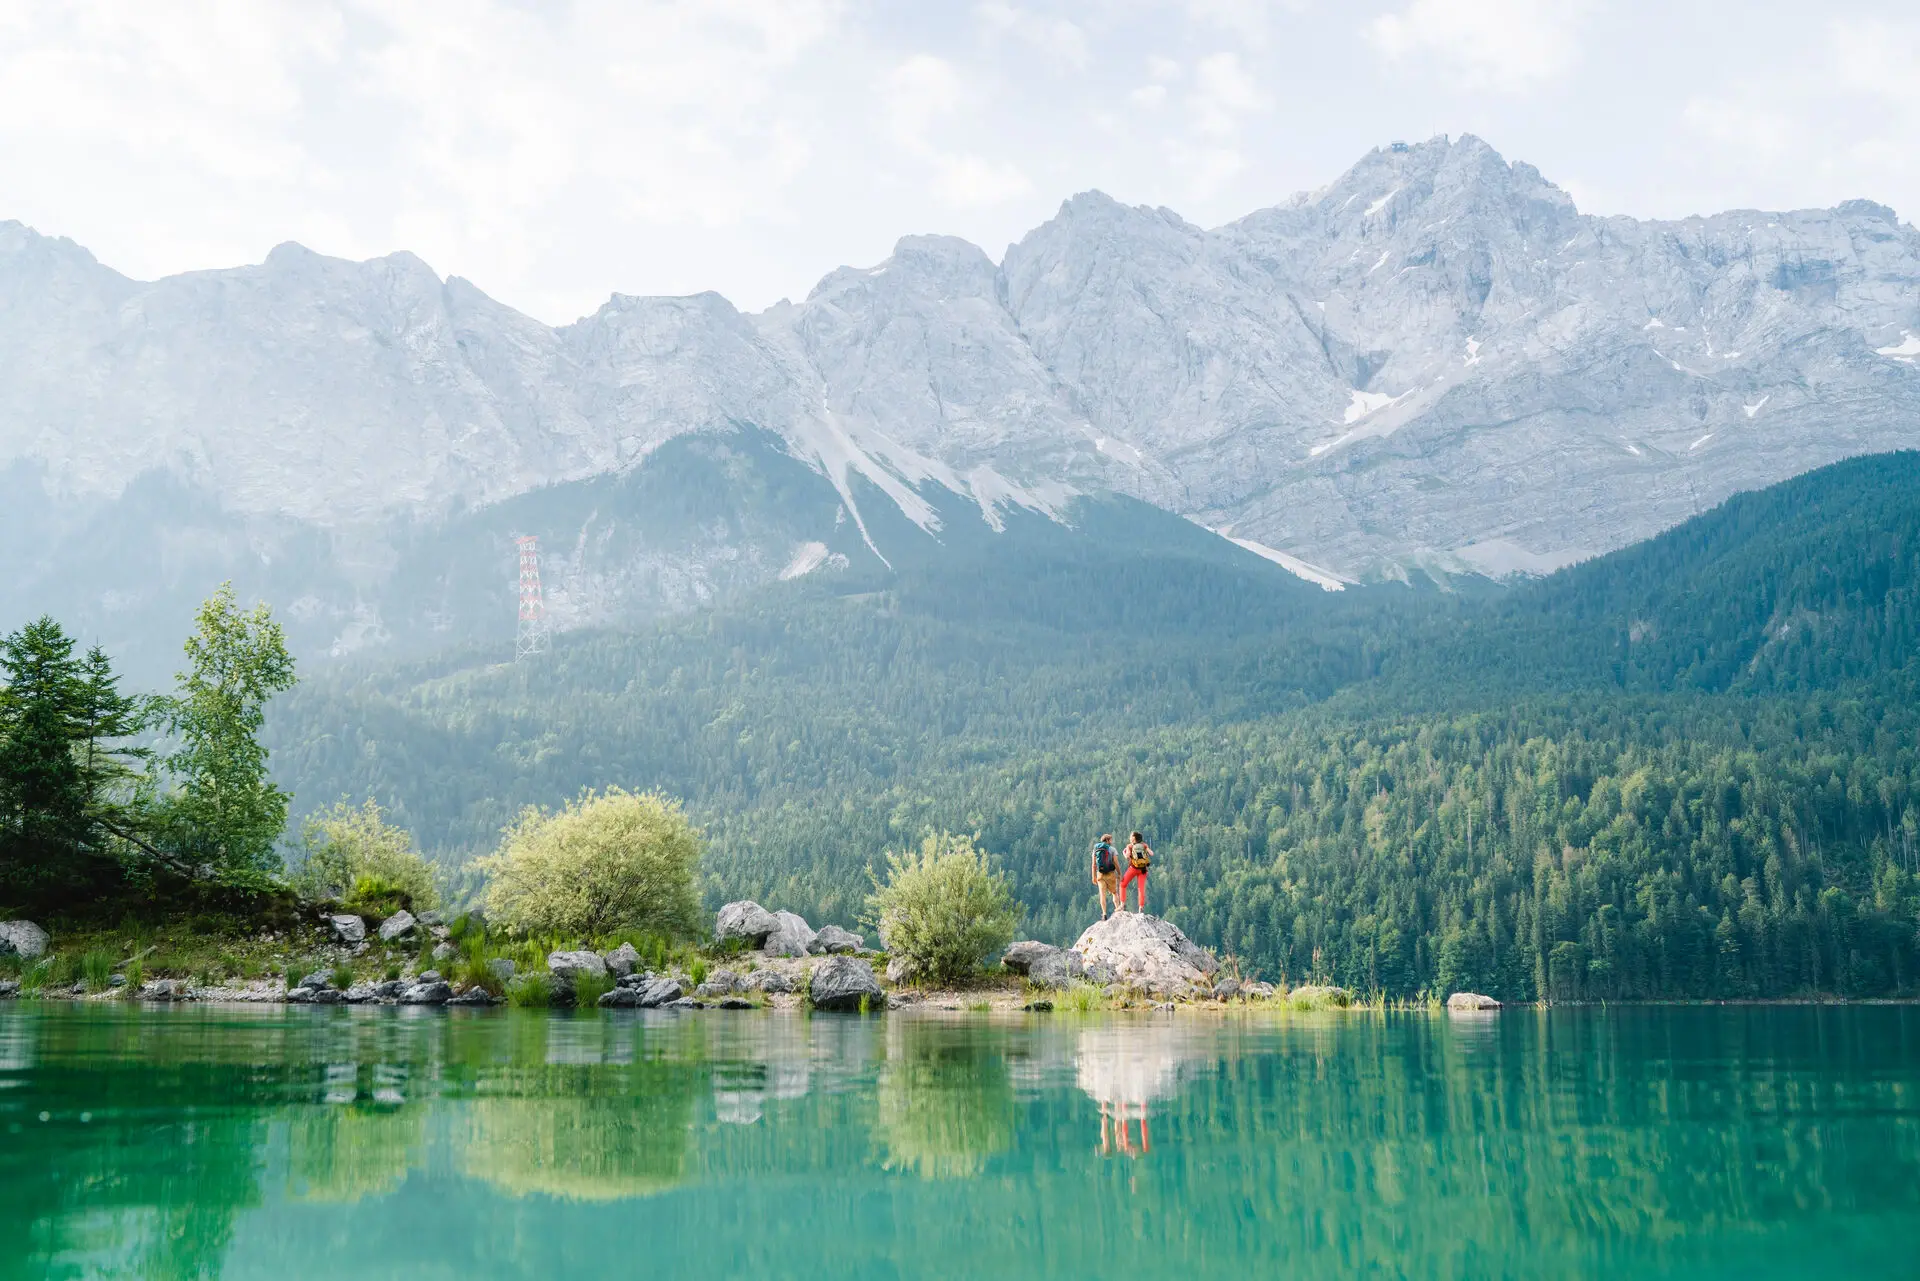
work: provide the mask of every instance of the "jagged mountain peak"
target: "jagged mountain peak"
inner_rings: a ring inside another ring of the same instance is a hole
[[[1913,442],[1920,417],[1920,234],[1871,201],[1790,213],[1735,212],[1665,223],[1586,215],[1537,170],[1468,135],[1376,148],[1324,188],[1209,231],[1165,210],[1080,192],[1000,259],[954,236],[904,236],[880,265],[829,272],[806,299],[747,316],[714,292],[672,298],[614,295],[591,316],[552,330],[402,252],[356,264],[283,244],[257,266],[133,283],[70,243],[0,223],[0,464],[56,492],[108,501],[149,471],[193,478],[239,519],[279,520],[377,544],[388,525],[638,467],[676,439],[762,429],[831,488],[840,514],[864,535],[881,502],[926,531],[967,507],[928,499],[936,488],[969,498],[990,526],[1012,505],[1057,513],[1073,493],[1115,489],[1344,577],[1547,568],[1651,534],[1724,495],[1857,453]]]

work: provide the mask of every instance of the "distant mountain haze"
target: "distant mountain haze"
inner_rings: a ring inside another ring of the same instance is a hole
[[[745,315],[718,296],[612,299],[590,318],[549,329],[403,253],[355,265],[285,244],[259,265],[132,282],[71,243],[0,222],[0,534],[26,540],[28,568],[0,590],[0,621],[63,608],[108,640],[140,645],[224,576],[283,605],[307,651],[340,652],[408,637],[467,638],[511,603],[510,533],[541,533],[562,627],[651,617],[792,574],[891,566],[906,538],[944,543],[957,520],[999,530],[1019,511],[1071,521],[1079,497],[1115,492],[1193,520],[1320,582],[1546,570],[1642,539],[1722,500],[1837,460],[1920,443],[1920,232],[1868,200],[1796,213],[1733,212],[1669,223],[1580,215],[1565,192],[1471,136],[1377,149],[1331,185],[1213,231],[1088,192],[994,260],[956,238],[907,237],[880,266],[831,272],[805,301]]]

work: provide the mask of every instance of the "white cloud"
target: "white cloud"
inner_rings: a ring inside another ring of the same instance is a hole
[[[1583,0],[1413,0],[1402,11],[1379,16],[1366,28],[1369,39],[1390,62],[1435,62],[1466,87],[1524,93],[1567,72],[1578,58],[1578,30],[1589,5]]]
[[[1085,34],[1079,26],[1068,19],[1043,17],[1001,0],[988,0],[976,6],[975,12],[983,27],[992,34],[1012,36],[1036,48],[1057,62],[1077,71],[1085,70],[1090,60],[1090,52]]]
[[[964,148],[943,147],[935,141],[934,133],[952,119],[977,106],[980,98],[948,60],[920,53],[901,62],[883,79],[882,90],[890,136],[903,150],[932,169],[930,188],[945,203],[962,207],[978,207],[996,204],[1031,190],[1031,182],[1015,163],[985,157]]]
[[[1233,52],[1222,52],[1202,59],[1195,67],[1195,86],[1189,101],[1199,132],[1215,137],[1230,137],[1235,134],[1245,116],[1265,110],[1272,104]]]

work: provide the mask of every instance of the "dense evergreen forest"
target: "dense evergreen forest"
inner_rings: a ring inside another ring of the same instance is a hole
[[[1088,505],[1079,539],[1036,529],[872,581],[787,583],[740,606],[676,620],[642,634],[573,634],[543,664],[504,665],[491,653],[321,674],[278,703],[268,729],[279,775],[308,805],[371,794],[453,866],[489,848],[521,805],[554,804],[588,785],[654,786],[683,796],[711,834],[710,894],[748,895],[825,920],[850,920],[869,887],[865,870],[930,827],[972,831],[1013,873],[1033,936],[1067,941],[1094,916],[1086,847],[1101,830],[1146,830],[1160,853],[1149,904],[1269,977],[1324,978],[1396,995],[1471,987],[1511,1000],[1910,993],[1920,987],[1920,659],[1920,453],[1856,459],[1731,502],[1651,541],[1515,588],[1391,586],[1324,594],[1206,534],[1143,545],[1127,540],[1124,507]]]

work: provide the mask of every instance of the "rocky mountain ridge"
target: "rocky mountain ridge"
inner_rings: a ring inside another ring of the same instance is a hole
[[[1377,149],[1330,186],[1212,231],[1087,192],[994,261],[964,240],[909,236],[882,265],[831,272],[806,300],[746,315],[718,296],[612,299],[590,318],[553,330],[404,254],[350,264],[286,244],[257,266],[131,282],[71,243],[0,223],[0,488],[60,514],[104,509],[159,472],[220,514],[219,555],[274,557],[288,539],[325,545],[336,615],[393,569],[395,526],[417,528],[555,486],[644,469],[671,440],[759,428],[837,495],[839,514],[884,562],[869,528],[881,503],[938,537],[951,490],[997,528],[1015,508],[1064,516],[1075,494],[1116,490],[1186,516],[1326,585],[1410,572],[1537,572],[1642,538],[1724,498],[1844,457],[1920,440],[1920,234],[1878,204],[1655,222],[1585,215],[1535,170],[1469,137]],[[787,530],[744,552],[721,530],[700,565],[747,559],[771,575],[801,564],[820,534]]]

